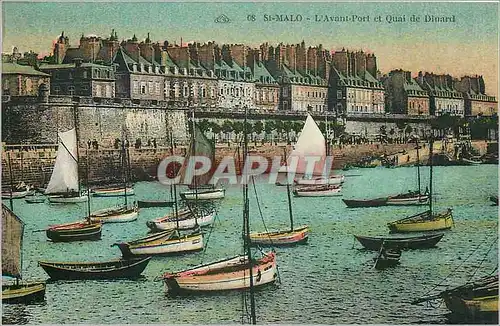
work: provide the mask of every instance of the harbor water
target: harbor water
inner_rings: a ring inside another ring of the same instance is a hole
[[[439,212],[452,207],[455,224],[434,249],[403,251],[400,266],[379,271],[372,268],[375,252],[362,250],[353,235],[388,235],[387,223],[424,210],[427,207],[381,207],[348,209],[341,198],[373,198],[416,189],[416,171],[415,167],[355,169],[337,172],[347,175],[341,197],[293,198],[294,225],[308,224],[311,230],[308,244],[276,249],[280,283],[256,290],[256,314],[258,323],[346,324],[357,323],[383,324],[428,323],[446,323],[446,308],[444,304],[432,306],[425,304],[411,305],[411,301],[419,297],[490,274],[498,266],[498,206],[492,206],[489,196],[498,194],[498,165],[493,165],[434,167],[434,210]],[[214,324],[241,323],[246,310],[241,292],[232,292],[174,297],[166,295],[163,283],[157,279],[162,273],[182,270],[188,267],[242,253],[242,186],[227,185],[226,198],[217,203],[217,216],[212,229],[206,229],[205,240],[207,247],[204,252],[172,257],[154,257],[139,280],[90,281],[51,281],[47,283],[45,303],[30,305],[3,304],[2,323],[61,324],[66,323],[113,324]],[[14,210],[25,222],[23,250],[23,280],[45,280],[49,278],[37,264],[38,260],[59,261],[98,261],[120,258],[120,250],[111,244],[145,236],[149,232],[145,222],[170,212],[170,208],[142,208],[137,220],[129,223],[104,224],[101,240],[66,243],[51,243],[42,230],[51,224],[74,221],[83,218],[87,212],[86,203],[66,205],[48,204],[26,204],[23,198],[14,202]],[[253,186],[250,186],[251,231],[265,231],[263,220],[268,229],[283,229],[289,226],[286,188],[267,183],[265,176],[257,178],[255,187],[263,217],[259,212]],[[155,182],[141,182],[134,185],[135,195],[129,199],[169,199],[170,188]],[[92,210],[119,204],[122,198],[92,198]],[[422,190],[428,183],[428,167],[422,167]]]

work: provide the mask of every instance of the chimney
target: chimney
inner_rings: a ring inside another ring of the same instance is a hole
[[[138,44],[137,39],[134,34],[133,38],[131,40],[127,40],[125,44],[124,45],[124,49],[126,52],[131,58],[137,62],[139,61],[139,57],[141,56],[141,51]]]
[[[204,44],[198,47],[198,58],[201,64],[210,70],[214,70],[215,60],[215,43],[211,42],[206,43],[208,44]]]

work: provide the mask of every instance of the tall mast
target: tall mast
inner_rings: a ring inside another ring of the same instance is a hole
[[[288,181],[287,179],[286,186],[287,184],[287,189],[288,205],[289,211],[290,225],[290,229],[292,232],[294,228],[293,219],[293,214],[291,201],[290,190],[290,186]],[[287,166],[286,157],[286,147],[284,147],[285,166]]]
[[[195,135],[195,122],[194,118],[195,116],[194,114],[195,108],[193,104],[192,110],[192,114],[191,118],[192,122],[192,128],[191,136],[192,148],[191,157],[195,156],[196,152],[195,148],[196,144]],[[195,206],[197,205],[198,201],[198,191],[197,187],[198,187],[196,178],[194,177],[193,183],[194,181],[195,195]],[[198,225],[197,216],[197,212],[193,212],[194,214],[195,219],[195,223],[196,227]],[[193,169],[196,169],[196,166],[194,166]]]
[[[121,157],[121,163],[123,176],[124,188],[124,203],[126,208],[127,206],[127,184],[128,174],[126,167],[126,163],[124,162],[127,162],[127,168],[128,166],[128,156],[127,154],[128,150],[126,150],[124,142],[122,140]]]
[[[416,146],[417,164],[417,173],[418,191],[420,197],[421,191],[421,183],[420,172],[420,168],[419,149],[419,145],[417,137],[415,141],[416,142]]]
[[[91,222],[91,210],[90,199],[89,182],[89,159],[88,150],[86,150],[86,185],[88,194],[87,197],[87,205],[88,213],[87,218],[89,225]]]
[[[255,304],[252,262],[250,239],[249,209],[248,188],[248,182],[245,182],[243,186],[244,203],[243,207],[244,241],[244,249],[246,250],[249,262],[250,291],[251,317],[251,323],[256,325],[256,319]],[[246,164],[248,152],[248,142],[247,119],[248,109],[245,105],[244,130],[244,139],[243,160]],[[246,178],[246,175],[242,175],[242,178]]]
[[[9,200],[10,208],[13,213],[13,200],[12,196],[13,188],[13,176],[12,172],[11,159],[10,152],[8,152],[7,155],[9,168],[10,184],[10,188],[9,195],[10,193]]]
[[[78,106],[74,104],[74,112],[73,110],[74,116],[74,123],[76,139],[76,150],[77,158],[76,156],[77,170],[78,192],[79,197],[81,194],[81,188],[79,176],[79,139],[77,115],[77,110]],[[90,196],[89,192],[88,194],[88,189],[87,190],[87,195]],[[88,184],[87,187],[88,188]]]
[[[329,132],[328,123],[327,114],[325,111],[325,124],[326,142],[326,156],[329,156],[330,154],[329,137]]]
[[[429,147],[430,154],[429,152],[430,169],[430,173],[429,190],[429,208],[431,216],[432,218],[432,212],[433,192],[433,136],[431,135]]]
[[[177,198],[176,183],[173,183],[172,187],[173,191],[174,205],[174,209],[176,220],[176,229],[179,230],[178,208]],[[173,146],[173,134],[174,133],[170,132],[171,152],[172,157],[174,153]],[[178,170],[176,167],[174,170],[174,177],[177,177]]]

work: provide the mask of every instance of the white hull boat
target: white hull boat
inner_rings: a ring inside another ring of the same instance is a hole
[[[214,219],[215,212],[201,213],[196,219],[191,212],[183,215],[179,214],[177,222],[175,215],[171,215],[157,219],[149,221],[146,223],[149,228],[153,230],[173,230],[177,228],[180,230],[192,229],[196,227],[196,225],[200,226],[206,226],[212,224]]]
[[[86,202],[88,199],[88,195],[84,194],[86,195],[74,196],[66,196],[62,195],[58,196],[48,196],[48,198],[49,202],[54,203],[77,203]]]
[[[332,185],[338,185],[342,184],[345,180],[345,177],[342,175],[338,175],[334,176],[330,176],[329,178],[318,177],[309,179],[303,178],[296,180],[296,184],[301,185],[323,185],[327,184]]]
[[[341,196],[341,186],[333,185],[320,185],[319,187],[315,186],[307,186],[299,188],[294,189],[293,194],[297,197],[322,197],[337,196]]]
[[[418,195],[416,196],[410,196],[406,197],[402,196],[398,196],[388,197],[386,204],[387,205],[392,205],[396,206],[401,205],[401,206],[408,205],[424,205],[428,204],[429,196],[427,195]]]
[[[221,199],[225,197],[225,189],[220,188],[218,189],[203,190],[199,190],[196,192],[195,190],[191,190],[184,192],[180,193],[180,197],[185,200],[210,200]]]
[[[245,289],[250,288],[250,282],[249,263],[246,256],[239,256],[229,259],[196,267],[191,269],[176,273],[166,273],[162,276],[165,283],[165,290],[172,293],[193,292],[206,292]],[[255,262],[252,267],[253,282],[253,286],[257,287],[274,282],[277,277],[277,272],[275,254],[271,252]]]
[[[123,188],[105,189],[96,189],[92,191],[92,195],[95,197],[114,197],[125,196],[125,194],[128,196],[133,196],[134,194],[134,189],[132,188],[128,188],[127,186],[126,192]]]
[[[104,223],[120,223],[129,222],[137,220],[138,214],[138,208],[132,208],[120,207],[118,208],[107,208],[92,212],[90,216],[92,221],[98,221]]]
[[[182,236],[181,237],[177,231],[164,231],[144,238],[129,242],[121,243],[116,244],[120,249],[124,257],[144,255],[161,255],[178,254],[202,250],[203,248],[203,235],[200,233]]]

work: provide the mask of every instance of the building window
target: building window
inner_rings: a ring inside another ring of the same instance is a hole
[[[84,79],[88,78],[88,74],[87,70],[84,70],[83,73],[83,77]]]
[[[96,97],[100,97],[102,96],[101,85],[96,85],[95,91],[96,89],[95,95]]]
[[[141,94],[146,94],[147,90],[146,89],[146,84],[147,83],[143,82],[141,84]]]
[[[160,84],[159,82],[155,82],[155,93],[158,95],[160,95]]]
[[[58,95],[60,92],[60,86],[54,86],[54,88],[53,89],[55,94]]]
[[[81,95],[87,95],[88,93],[88,89],[89,89],[87,85],[82,85],[81,88]]]
[[[106,85],[106,96],[107,98],[111,98],[112,96],[112,90],[111,85]]]
[[[139,85],[138,81],[133,81],[133,93],[137,94],[138,92],[139,94]]]
[[[75,87],[73,86],[68,86],[68,94],[70,95],[74,95],[74,93]]]
[[[187,84],[184,84],[183,93],[183,97],[187,98],[189,94],[189,88]]]

